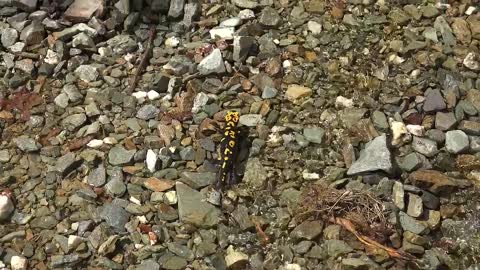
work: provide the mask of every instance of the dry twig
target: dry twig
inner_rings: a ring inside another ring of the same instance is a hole
[[[153,48],[153,42],[155,38],[156,34],[155,28],[153,27],[152,27],[149,34],[149,38],[145,51],[139,64],[135,74],[130,83],[130,86],[128,90],[128,93],[133,93],[140,79],[140,76],[143,71],[146,67],[151,55]]]

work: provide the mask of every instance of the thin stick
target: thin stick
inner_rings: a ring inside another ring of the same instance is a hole
[[[150,30],[148,43],[143,56],[140,63],[139,64],[135,74],[130,83],[130,86],[128,90],[128,93],[133,93],[140,79],[140,75],[145,68],[146,68],[147,64],[152,52],[153,48],[153,42],[155,38],[156,34],[155,28],[153,26]]]

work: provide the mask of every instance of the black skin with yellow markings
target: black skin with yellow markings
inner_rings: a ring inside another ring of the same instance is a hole
[[[223,136],[220,143],[220,151],[219,160],[221,165],[216,178],[216,182],[215,186],[217,190],[222,188],[226,186],[231,186],[237,182],[236,177],[236,163],[235,163],[238,152],[239,139],[240,135],[240,131],[237,126],[239,121],[239,113],[235,111],[228,111],[225,116],[225,127],[223,131]]]

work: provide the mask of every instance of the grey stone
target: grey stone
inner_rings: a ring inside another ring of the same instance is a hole
[[[430,139],[440,144],[443,144],[445,141],[445,133],[440,130],[436,129],[431,129],[427,131],[426,131],[425,135]]]
[[[95,187],[99,187],[104,185],[106,181],[106,171],[103,165],[100,165],[100,166],[96,168],[91,171],[87,178],[87,182],[91,185]]]
[[[99,74],[96,67],[95,67],[91,65],[80,65],[79,67],[75,69],[75,73],[78,77],[80,79],[87,82],[92,82],[98,79]]]
[[[448,46],[455,46],[456,44],[456,39],[449,24],[443,16],[440,16],[436,18],[434,23],[434,27],[437,31],[441,33],[443,43]]]
[[[13,0],[12,3],[15,6],[23,10],[28,12],[32,12],[36,10],[37,6],[37,0]]]
[[[480,122],[478,121],[474,121],[464,120],[460,122],[458,126],[458,129],[463,131],[464,132],[469,135],[480,135]]]
[[[435,121],[435,125],[436,129],[443,131],[446,131],[452,128],[456,125],[457,121],[453,112],[446,113],[442,112],[437,112],[436,114]]]
[[[125,226],[127,222],[128,222],[130,218],[130,214],[123,208],[120,206],[110,203],[102,207],[101,211],[100,212],[102,219],[104,219],[107,224],[108,225],[113,228],[116,232],[125,232]]]
[[[347,254],[353,251],[353,248],[348,245],[345,241],[332,239],[333,240],[326,240],[325,243],[327,254],[331,257],[336,258],[342,255]]]
[[[41,23],[37,21],[33,21],[30,25],[26,26],[21,32],[20,36],[20,40],[24,41],[26,45],[28,45],[39,44],[45,37],[46,32],[45,31],[44,27]]]
[[[474,152],[480,152],[480,136],[471,136],[470,139],[470,150]]]
[[[240,116],[239,123],[245,126],[252,127],[254,127],[260,124],[264,124],[265,122],[262,115],[260,114],[244,114]]]
[[[400,211],[399,213],[399,217],[400,223],[403,229],[419,235],[427,231],[427,227],[422,223],[418,221],[414,218],[405,213]]]
[[[449,131],[446,133],[446,137],[445,146],[448,152],[455,154],[456,154],[467,151],[468,150],[470,142],[468,137],[463,131],[459,130],[452,130],[454,131]]]
[[[75,48],[96,48],[94,40],[88,35],[85,33],[82,32],[76,35],[75,35],[72,41],[72,46]]]
[[[377,137],[370,142],[366,145],[364,150],[360,153],[360,157],[352,164],[347,172],[348,175],[352,175],[366,172],[370,172],[380,170],[390,173],[392,169],[392,164],[389,150],[387,146],[387,142],[386,135],[384,134]]]
[[[433,112],[440,111],[446,109],[446,104],[439,90],[437,89],[428,89],[425,93],[425,101],[423,106],[423,110],[426,112]]]
[[[39,150],[40,148],[40,144],[36,142],[33,138],[29,138],[29,137],[25,135],[22,135],[18,137],[13,139],[13,141],[19,149],[25,152],[34,152]]]
[[[372,114],[371,118],[374,126],[382,130],[387,130],[389,127],[389,125],[386,117],[384,113],[380,111],[374,111]]]
[[[271,7],[265,7],[262,11],[259,17],[259,21],[262,25],[270,27],[277,27],[282,21],[282,17],[278,14],[277,10]]]
[[[392,199],[394,203],[400,210],[404,210],[405,208],[405,194],[404,190],[403,185],[401,182],[397,181],[395,181],[393,185],[392,194]]]
[[[136,117],[140,119],[147,120],[152,119],[156,117],[160,111],[157,107],[151,104],[148,104],[143,106],[137,111]]]
[[[83,113],[79,113],[77,114],[73,114],[68,116],[62,120],[61,125],[66,129],[71,130],[69,131],[74,131],[81,127],[86,123],[87,119],[86,115]]]
[[[46,216],[36,217],[31,220],[29,224],[31,228],[44,229],[51,229],[55,227],[58,223],[58,222],[53,215],[48,215]]]
[[[69,268],[79,263],[82,259],[79,255],[80,254],[73,253],[75,254],[61,255],[55,255],[51,256],[50,261],[50,266],[55,269],[56,268]]]
[[[64,155],[57,160],[55,167],[55,171],[59,172],[62,176],[66,176],[67,175],[74,170],[80,165],[81,160],[77,159],[76,155],[74,153],[70,152]]]
[[[137,48],[137,44],[136,42],[131,36],[127,35],[117,35],[112,38],[108,40],[107,39],[107,44],[111,47],[112,47],[114,53],[118,55],[122,55],[133,51]]]
[[[233,60],[240,63],[244,61],[247,57],[254,44],[255,40],[255,38],[251,36],[236,36],[234,37],[233,46]]]
[[[322,233],[324,224],[320,221],[305,221],[300,224],[290,233],[290,237],[294,239],[301,240],[301,239],[312,240],[316,238]]]
[[[254,225],[250,218],[247,207],[243,205],[238,205],[236,210],[231,213],[231,214],[237,223],[241,231],[249,230],[254,228]]]
[[[185,2],[185,0],[171,0],[170,3],[169,9],[168,16],[175,19],[180,17],[183,13]]]
[[[160,269],[160,265],[154,260],[153,259],[149,259],[141,262],[141,264],[135,267],[135,270],[158,270]]]
[[[438,152],[437,143],[434,141],[426,138],[416,137],[418,136],[413,136],[412,147],[415,151],[419,153],[428,157],[432,157],[436,155]]]
[[[351,270],[356,269],[381,269],[381,266],[376,263],[368,257],[366,256],[362,256],[359,258],[343,258],[341,264],[345,267],[341,269],[347,269]]]
[[[9,47],[17,42],[18,37],[18,33],[15,29],[11,28],[7,28],[0,31],[1,36],[0,41],[1,39],[1,43],[5,48]]]
[[[278,93],[278,90],[276,88],[268,86],[265,86],[263,89],[262,94],[262,98],[264,99],[268,99],[276,97]]]
[[[248,9],[254,9],[258,7],[259,5],[257,1],[251,0],[233,0],[233,3],[237,6],[241,8]]]
[[[420,196],[413,194],[410,193],[409,196],[408,206],[407,210],[407,214],[413,217],[419,217],[423,212],[423,202]]]
[[[323,128],[319,127],[314,127],[310,128],[304,128],[303,132],[303,136],[304,134],[306,140],[313,143],[320,144],[322,143],[324,135],[325,135],[325,131]]]
[[[176,182],[176,189],[178,200],[178,209],[179,217],[180,221],[193,224],[193,225],[205,228],[206,227],[210,227],[218,224],[220,216],[220,211],[214,206],[206,202],[204,196],[199,192],[180,182]]]
[[[181,181],[187,184],[191,187],[195,189],[203,188],[204,187],[210,185],[214,183],[216,174],[215,173],[207,172],[182,172],[181,175]]]
[[[187,28],[191,27],[195,19],[197,19],[199,16],[200,11],[200,7],[199,3],[198,3],[192,2],[194,3],[189,3],[185,4],[184,11],[183,23]]]
[[[118,145],[110,149],[108,156],[109,160],[109,163],[115,166],[124,165],[129,164],[132,160],[136,152],[135,150],[127,150],[123,147]]]
[[[120,197],[125,193],[127,188],[124,182],[121,180],[117,178],[113,178],[115,179],[111,179],[105,186],[107,192],[113,196]]]
[[[248,159],[245,170],[245,174],[244,175],[243,180],[246,184],[251,186],[255,188],[259,188],[263,187],[267,179],[267,173],[264,167],[258,158],[250,158],[252,159]]]
[[[218,48],[213,50],[210,54],[201,61],[198,66],[198,70],[201,74],[206,75],[214,73],[220,74],[225,72],[226,71],[221,51]]]
[[[422,159],[415,153],[411,153],[401,158],[400,159],[399,163],[399,167],[408,172],[414,171],[422,166]]]

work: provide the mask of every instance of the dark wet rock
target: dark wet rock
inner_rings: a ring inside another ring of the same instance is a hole
[[[101,208],[100,212],[102,219],[104,219],[109,226],[113,228],[116,232],[124,232],[126,223],[128,222],[130,218],[130,214],[123,208],[120,206],[113,204],[107,204]]]
[[[12,3],[15,6],[25,11],[30,12],[34,12],[37,7],[37,0],[13,0]]]
[[[36,21],[33,21],[30,25],[26,26],[21,32],[20,36],[20,40],[24,41],[27,45],[37,44],[41,42],[45,37],[45,30],[43,26],[40,22]]]

